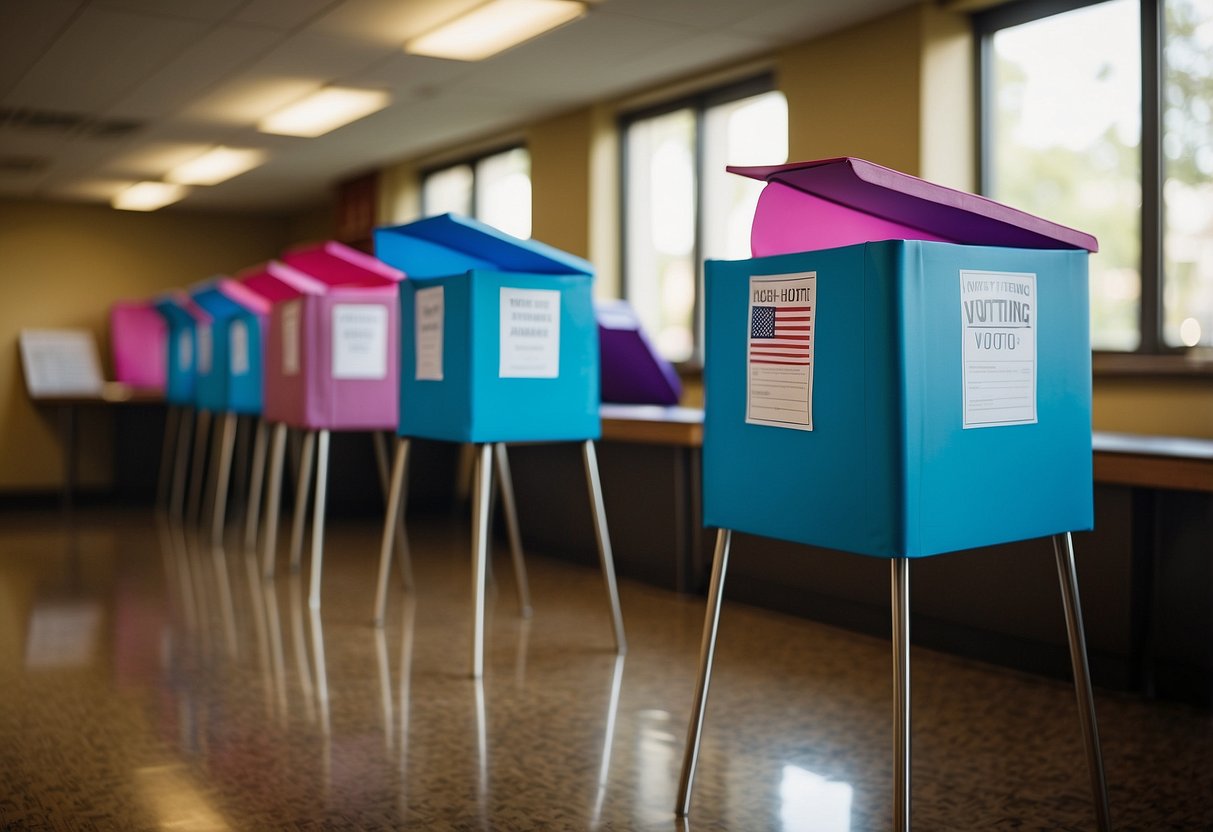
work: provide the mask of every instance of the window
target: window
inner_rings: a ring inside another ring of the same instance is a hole
[[[475,218],[506,232],[525,239],[531,236],[532,205],[529,152],[524,148],[516,147],[425,172],[422,177],[422,213],[427,216],[450,212]]]
[[[982,188],[996,199],[1097,235],[1102,250],[1091,258],[1091,340],[1094,349],[1156,353],[1213,343],[1213,0],[1107,0],[1100,2],[1038,0],[1002,6],[974,18],[981,39],[983,76]]]
[[[771,89],[772,79],[765,77],[625,116],[621,121],[624,187],[624,291],[663,356],[678,363],[701,358],[702,311],[700,301],[704,258],[748,258],[750,225],[761,183],[726,173],[725,164],[778,164],[787,159],[787,110],[785,96]]]

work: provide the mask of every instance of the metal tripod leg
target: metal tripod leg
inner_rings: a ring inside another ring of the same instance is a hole
[[[891,596],[894,679],[894,827],[895,832],[909,832],[911,825],[911,706],[909,590],[909,559],[903,557],[891,559]]]
[[[689,813],[692,796],[693,781],[699,752],[718,630],[720,613],[731,538],[731,530],[721,528],[718,533],[708,594],[701,648],[699,675],[688,730],[675,812],[680,817],[684,817]]]
[[[1072,663],[1081,730],[1085,745],[1098,829],[1104,832],[1111,828],[1109,804],[1090,676],[1071,533],[1066,533],[1052,536],[1058,569]]]
[[[511,475],[505,443],[494,443],[494,452],[497,469],[497,480],[500,491],[510,544],[521,617],[526,618],[532,617],[532,610],[527,573],[524,559]]]
[[[388,494],[380,556],[380,561],[373,618],[374,625],[382,628],[385,614],[388,577],[390,570],[392,555],[392,539],[397,532],[397,522],[401,508],[403,485],[406,476],[409,442],[408,438],[400,437],[397,441]]]
[[[413,573],[407,535],[404,522],[404,511],[403,506],[407,505],[407,487],[401,490],[400,503],[402,508],[398,510],[394,538],[400,560],[400,573],[402,585],[405,589],[411,589],[413,585]],[[390,486],[389,477],[387,444],[383,433],[375,430],[372,435],[381,488],[385,501],[389,499]]]
[[[263,418],[258,417],[256,425],[246,511],[245,516],[245,527],[244,544],[246,552],[253,552],[256,543],[262,503],[267,450],[267,424]]]
[[[181,415],[178,425],[178,437],[176,443],[175,461],[172,488],[169,507],[171,516],[181,521],[184,516],[186,491],[185,487],[188,469],[189,451],[194,420],[194,409],[185,407],[180,407]]]
[[[308,430],[304,436],[298,475],[295,501],[293,506],[292,531],[290,546],[290,572],[298,572],[300,568],[308,498],[312,475],[312,469],[316,437],[316,431]]]
[[[194,449],[187,521],[192,526],[196,524],[200,515],[205,475],[205,462],[210,430],[211,415],[209,411],[199,410],[197,416],[194,437]]]
[[[233,411],[223,414],[221,427],[215,450],[216,463],[212,486],[213,492],[213,502],[211,540],[214,545],[222,545],[226,519],[226,513],[237,422],[237,416]]]
[[[166,414],[161,464],[158,479],[158,483],[156,495],[156,506],[167,511],[170,505],[170,494],[173,475],[174,439],[179,429],[179,423],[182,417],[182,407],[175,405],[169,405]]]
[[[611,608],[616,649],[618,653],[626,653],[627,647],[615,574],[611,545],[607,525],[595,448],[593,440],[586,440],[583,445],[583,452],[586,471],[588,491],[594,520],[601,567]]]
[[[273,431],[272,443],[265,509],[266,517],[266,526],[263,541],[263,557],[262,574],[264,578],[272,578],[275,572],[277,548],[277,535],[281,511],[281,484],[287,434],[287,427],[285,423],[275,423]]]
[[[493,463],[492,444],[484,444],[476,447],[478,458],[475,471],[473,499],[472,570],[473,594],[473,635],[471,676],[479,680],[483,674],[484,657],[485,623],[486,567],[488,557],[488,531],[489,495]]]
[[[327,488],[330,435],[328,429],[319,430],[319,440],[317,455],[315,503],[313,513],[309,607],[313,610],[320,610],[320,582],[322,567]]]

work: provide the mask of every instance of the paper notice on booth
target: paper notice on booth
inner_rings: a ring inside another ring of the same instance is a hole
[[[500,287],[500,345],[499,376],[503,378],[555,378],[559,375],[560,341],[560,291]]]
[[[300,329],[301,301],[296,300],[282,304],[281,310],[282,356],[282,373],[287,376],[297,375],[300,370]]]
[[[416,291],[415,300],[416,380],[443,381],[444,298],[444,286],[435,286]]]
[[[193,333],[188,329],[182,329],[178,335],[178,369],[183,372],[187,372],[193,367]]]
[[[1037,423],[1036,274],[960,270],[963,350],[963,429]]]
[[[230,324],[229,333],[230,371],[233,376],[245,375],[249,372],[250,365],[249,358],[249,334],[247,322],[240,320],[235,320]]]
[[[337,379],[383,379],[387,377],[388,340],[388,307],[382,304],[336,304],[332,310],[332,378]]]
[[[813,427],[812,408],[814,340],[813,327],[816,309],[816,271],[781,275],[754,275],[750,277],[748,311],[746,423],[810,431]]]
[[[199,324],[196,329],[197,347],[197,369],[200,374],[207,375],[211,374],[212,358],[212,327],[208,324]]]

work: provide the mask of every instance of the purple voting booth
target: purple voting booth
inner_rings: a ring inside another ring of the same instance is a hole
[[[600,398],[603,403],[673,406],[678,404],[682,391],[681,383],[675,368],[659,354],[645,332],[637,315],[629,303],[624,300],[594,301],[599,334],[601,379]]]
[[[331,241],[287,252],[275,269],[307,279],[295,296],[281,300],[273,306],[266,356],[265,420],[276,424],[271,457],[270,501],[264,558],[265,575],[272,575],[282,457],[281,449],[287,426],[304,431],[303,450],[295,506],[306,506],[314,461],[316,482],[313,516],[310,606],[319,608],[324,519],[330,435],[332,430],[374,432],[381,474],[386,477],[386,446],[380,431],[395,430],[398,417],[398,287],[404,273],[340,243]],[[300,566],[305,510],[295,510],[291,542],[291,569]]]

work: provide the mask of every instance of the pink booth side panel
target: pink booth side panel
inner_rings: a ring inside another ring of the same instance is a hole
[[[138,388],[162,389],[166,386],[167,328],[164,319],[151,304],[143,302],[118,302],[111,307],[109,319],[110,342],[115,380]]]

